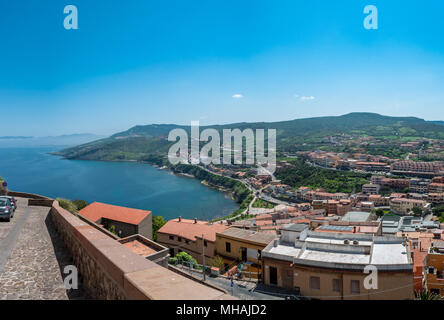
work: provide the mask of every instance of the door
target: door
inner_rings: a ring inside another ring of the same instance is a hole
[[[273,285],[277,285],[277,268],[273,267],[269,267],[269,274],[270,284]]]
[[[241,247],[241,260],[244,261],[242,262],[247,261],[247,248]]]

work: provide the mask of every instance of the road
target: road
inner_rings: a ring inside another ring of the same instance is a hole
[[[231,287],[231,280],[227,279],[223,277],[214,277],[206,276],[206,282],[213,285],[226,290],[230,294],[242,300],[284,300],[284,295],[279,296],[278,294],[269,294],[264,291],[258,292],[257,284],[253,282],[242,281],[234,280],[234,287]],[[195,277],[202,278],[202,273],[194,273]]]

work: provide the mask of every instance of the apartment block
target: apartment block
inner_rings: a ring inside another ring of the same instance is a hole
[[[439,183],[433,182],[428,185],[428,192],[431,193],[443,193],[444,191],[444,183]]]
[[[432,242],[432,246],[430,247],[427,255],[425,261],[425,287],[429,292],[437,294],[444,296],[444,240],[437,240]]]
[[[391,172],[397,174],[412,175],[417,176],[428,177],[432,177],[436,176],[440,174],[442,170],[440,162],[429,162],[405,160],[394,162],[391,166]]]
[[[412,299],[414,295],[413,286],[413,263],[407,242],[405,238],[376,236],[369,234],[322,232],[305,230],[294,232],[290,226],[282,229],[280,238],[272,241],[262,252],[263,264],[263,278],[266,285],[281,287],[293,290],[305,297],[321,299],[342,300],[357,300]],[[365,278],[369,275],[363,271],[368,264],[376,267],[378,274],[378,284],[377,288],[365,286]]]
[[[413,208],[415,207],[419,208],[424,211],[429,209],[430,208],[430,204],[423,200],[419,200],[403,198],[394,198],[390,200],[390,208],[393,213],[401,214],[404,215],[412,213]]]
[[[378,194],[380,189],[380,185],[376,184],[364,184],[362,187],[362,192],[366,194],[371,195]]]

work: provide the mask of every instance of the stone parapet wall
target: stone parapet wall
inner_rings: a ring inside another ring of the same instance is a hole
[[[50,217],[56,230],[60,236],[72,258],[73,264],[77,267],[79,276],[84,288],[92,299],[121,300],[125,299],[136,300],[216,300],[235,299],[223,290],[194,280],[144,258],[117,241],[116,237],[102,229],[94,223],[71,213],[61,207],[58,202],[43,196],[17,192],[10,192],[11,196],[25,198],[31,203],[50,207]]]
[[[82,279],[83,285],[93,299],[149,299],[164,300],[168,299],[183,300],[234,299],[223,290],[192,280],[161,266],[134,253],[118,241],[75,216],[59,206],[58,202],[54,201],[51,211],[51,217],[57,230],[70,253]]]
[[[43,196],[37,194],[18,192],[13,191],[9,191],[7,192],[9,196],[19,197],[23,198],[34,199],[46,199],[53,200],[53,199]]]

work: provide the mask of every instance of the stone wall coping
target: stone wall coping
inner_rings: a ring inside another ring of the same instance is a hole
[[[62,227],[78,241],[84,249],[108,277],[114,281],[122,290],[128,299],[183,299],[192,300],[225,299],[233,298],[221,290],[196,282],[159,265],[136,254],[119,242],[62,208],[55,200],[50,213],[56,215]]]

